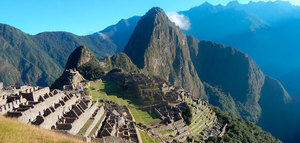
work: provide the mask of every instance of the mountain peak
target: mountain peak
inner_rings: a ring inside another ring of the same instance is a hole
[[[230,2],[226,5],[229,6],[236,6],[240,4],[237,0],[235,0]],[[251,0],[251,2],[252,2],[252,1]]]
[[[163,11],[164,10],[159,7],[154,7],[150,9],[146,14],[147,15],[154,15],[165,14],[165,12]]]
[[[150,22],[154,24],[157,24],[163,22],[167,22],[169,20],[166,14],[163,9],[162,9],[158,7],[154,7],[150,9],[141,19],[145,19],[140,21],[144,21],[145,23],[145,21]]]
[[[196,96],[203,95],[203,86],[200,80],[197,76],[193,65],[190,59],[189,54],[188,48],[187,39],[186,35],[174,24],[176,23],[171,22],[165,13],[161,8],[152,8],[141,18],[136,27],[124,51],[135,65],[140,69],[150,74],[159,76],[173,84],[183,87]]]
[[[77,68],[86,63],[94,56],[86,46],[80,46],[78,47],[73,51],[69,57],[66,65],[66,69],[70,69]]]
[[[207,2],[202,3],[201,6],[209,7],[214,6],[212,4],[206,1]]]

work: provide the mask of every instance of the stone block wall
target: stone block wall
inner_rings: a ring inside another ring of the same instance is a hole
[[[41,128],[47,129],[51,129],[52,126],[55,126],[56,122],[62,117],[64,113],[68,112],[72,109],[72,105],[74,105],[79,98],[76,96],[72,96],[71,99],[70,99],[63,103],[66,105],[62,106],[61,106],[57,108],[56,108],[54,112],[45,117],[44,118],[44,122],[41,124],[40,125]]]
[[[94,129],[96,125],[99,121],[100,119],[104,114],[104,108],[105,107],[101,106],[94,118],[94,121],[93,122],[86,131],[86,134],[85,132],[84,137],[88,137],[90,133],[92,130],[93,129]]]
[[[75,120],[72,124],[72,128],[67,132],[74,135],[76,135],[88,120],[93,114],[98,107],[98,103],[93,104],[91,107],[89,104],[89,108],[84,111],[84,113],[79,116],[77,120]]]
[[[21,117],[18,118],[19,121],[26,123],[28,123],[34,120],[38,115],[42,115],[46,109],[54,105],[54,104],[59,102],[65,95],[64,93],[60,92],[50,97],[49,97],[43,102],[39,103],[35,105],[34,106],[34,107],[27,110],[23,112]]]
[[[36,91],[32,92],[33,100],[34,101],[38,101],[39,97],[46,94],[50,93],[50,91],[49,87],[44,87],[46,88],[42,88]]]
[[[20,97],[20,99],[18,99],[12,102],[6,104],[0,107],[0,115],[3,115],[10,111],[11,111],[16,108],[18,108],[21,103],[25,103],[27,100],[24,98]]]
[[[96,131],[91,137],[96,138],[99,132],[101,127],[102,127],[103,123],[106,118],[103,118],[98,127]],[[106,113],[104,113],[105,115],[103,116],[106,116]]]

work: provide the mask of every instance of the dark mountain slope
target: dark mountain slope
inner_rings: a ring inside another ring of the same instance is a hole
[[[141,18],[130,39],[124,51],[130,58],[135,65],[146,73],[159,76],[177,86],[180,86],[193,93],[193,95],[205,97],[204,87],[199,78],[196,72],[193,64],[191,60],[187,42],[187,37],[175,24],[170,21],[162,9],[158,8],[153,8],[147,12],[146,15]]]
[[[298,120],[300,117],[300,113],[295,105],[296,104],[291,104],[291,99],[286,91],[280,83],[280,82],[274,79],[267,76],[266,75],[265,83],[262,89],[262,94],[261,98],[259,102],[262,108],[262,115],[258,123],[258,124],[268,131],[272,132],[272,134],[280,138],[284,141],[289,142],[297,142],[298,139],[296,137],[297,135],[300,131],[297,124]],[[284,95],[286,96],[281,96]]]
[[[257,121],[260,116],[261,111],[260,107],[258,103],[260,96],[261,89],[264,83],[264,79],[265,77],[263,73],[255,63],[245,54],[232,47],[226,47],[223,45],[207,41],[199,41],[193,37],[189,37],[188,40],[189,42],[192,60],[199,75],[202,80],[208,83],[213,86],[221,88],[225,93],[229,93],[236,103],[240,114],[243,118],[249,119],[253,121]]]
[[[223,110],[249,120],[255,121],[265,129],[273,133],[282,139],[287,140],[286,136],[295,133],[289,129],[294,129],[286,127],[286,122],[295,123],[297,115],[291,104],[286,104],[291,102],[291,98],[279,81],[264,75],[254,61],[245,54],[233,48],[207,41],[199,41],[193,37],[189,37],[190,50],[192,54],[191,56],[198,74],[202,80],[210,85],[206,85],[206,92],[209,97],[209,102],[214,105],[219,107]],[[282,130],[286,130],[287,134],[282,134]],[[291,110],[293,114],[290,116]]]

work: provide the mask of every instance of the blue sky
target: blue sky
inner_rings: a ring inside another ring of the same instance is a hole
[[[142,15],[152,7],[157,6],[162,8],[167,12],[171,12],[183,10],[187,10],[195,6],[202,4],[205,0],[1,0],[0,19],[0,23],[4,23],[16,27],[29,34],[35,34],[46,31],[68,31],[80,35],[84,35],[99,31],[110,25],[117,23],[121,18],[128,18],[135,15]],[[209,0],[207,1],[213,4],[225,4],[232,0]],[[300,0],[289,0],[295,4],[300,4]],[[238,0],[242,3],[246,3],[250,0]]]

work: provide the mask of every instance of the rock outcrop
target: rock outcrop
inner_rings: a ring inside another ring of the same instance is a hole
[[[100,78],[104,73],[104,69],[96,57],[92,54],[90,50],[84,46],[80,46],[74,50],[69,57],[67,63],[66,62],[66,67],[63,73],[51,86],[52,89],[56,88],[61,89],[62,89],[64,85],[76,85],[85,79],[90,80],[92,80]]]

